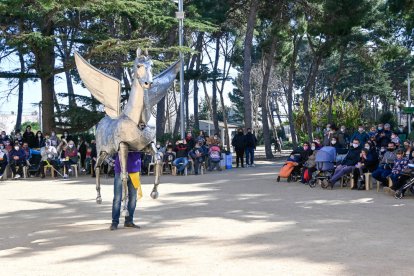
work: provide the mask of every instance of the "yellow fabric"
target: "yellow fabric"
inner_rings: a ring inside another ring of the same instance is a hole
[[[135,172],[137,173],[129,173],[130,178],[135,189],[137,189],[137,197],[138,199],[142,198],[142,191],[140,179],[140,172]]]

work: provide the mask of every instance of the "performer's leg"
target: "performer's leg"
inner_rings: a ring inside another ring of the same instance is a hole
[[[114,224],[118,225],[119,223],[120,212],[122,193],[122,183],[121,179],[120,174],[115,174],[114,181],[114,195],[112,207],[112,224]]]
[[[133,218],[136,206],[137,198],[137,190],[133,185],[131,180],[129,178],[128,180],[128,198],[129,196],[128,203],[128,213],[129,215],[125,218],[125,222],[133,222]]]

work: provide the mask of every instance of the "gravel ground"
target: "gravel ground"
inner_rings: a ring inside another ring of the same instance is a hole
[[[413,240],[413,197],[397,200],[381,192],[371,191],[355,191],[337,188],[331,191],[318,188],[313,189],[298,183],[274,182],[281,162],[261,162],[254,168],[236,169],[199,176],[163,176],[159,200],[152,200],[149,196],[152,186],[153,176],[143,178],[144,196],[138,203],[134,221],[143,229],[124,229],[120,224],[120,229],[112,232],[108,230],[110,223],[113,179],[103,179],[103,202],[100,206],[95,203],[94,180],[87,176],[67,180],[36,179],[0,182],[0,275],[253,275],[413,275],[412,257],[414,253]]]

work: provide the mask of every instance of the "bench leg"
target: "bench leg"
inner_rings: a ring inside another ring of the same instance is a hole
[[[372,187],[371,174],[369,173],[365,173],[365,188],[366,190],[370,190]]]

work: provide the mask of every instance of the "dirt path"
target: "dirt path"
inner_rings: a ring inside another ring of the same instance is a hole
[[[0,182],[0,275],[280,275],[414,275],[414,269],[411,263],[414,255],[413,238],[413,196],[402,200],[396,200],[384,194],[373,191],[353,191],[337,188],[332,191],[313,189],[297,183],[275,182],[276,164],[263,162],[255,168],[239,169],[199,176],[163,176],[159,200],[153,201],[149,196],[153,177],[144,177],[144,198],[138,202],[135,220],[143,229],[137,231],[123,228],[113,232],[108,230],[111,215],[112,179],[103,179],[103,205],[95,205],[94,180],[85,176],[67,181],[32,179],[28,180]]]

